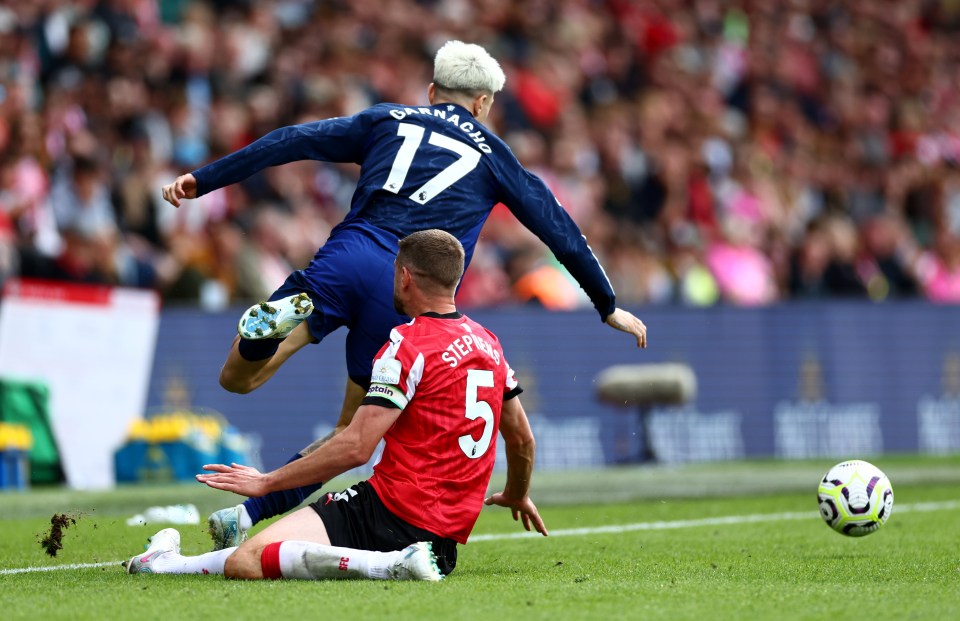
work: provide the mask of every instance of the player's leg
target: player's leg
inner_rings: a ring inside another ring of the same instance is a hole
[[[240,545],[246,538],[247,531],[260,521],[280,515],[298,506],[324,484],[318,483],[313,485],[269,493],[263,497],[249,498],[241,504],[214,512],[208,519],[208,526],[216,550]],[[348,378],[339,419],[333,432],[309,445],[291,458],[288,463],[309,454],[346,427],[359,407],[367,391]]]
[[[168,528],[160,531],[149,539],[147,550],[122,563],[129,574],[150,574],[154,573],[173,574],[223,574],[226,561],[236,548],[225,549],[197,556],[188,557],[180,554],[180,534],[174,529]]]
[[[375,249],[362,235],[346,232],[328,239],[305,269],[294,271],[264,304],[251,306],[238,321],[239,338],[235,338],[220,374],[220,384],[229,391],[242,394],[251,392],[270,379],[281,365],[306,344],[320,342],[329,333],[344,325],[350,325],[355,314],[355,308],[364,298],[365,256]]]
[[[438,581],[443,579],[430,542],[415,542],[400,550],[384,552],[330,545],[323,521],[313,508],[305,508],[280,520],[240,546],[194,556],[180,555],[179,534],[175,529],[164,529],[153,536],[147,550],[125,562],[124,566],[129,574],[188,574],[221,575],[235,579],[334,579],[355,578]]]
[[[326,500],[312,505],[280,520],[240,546],[227,562],[225,574],[228,578],[247,579],[335,579],[354,578],[420,580],[440,581],[443,576],[438,568],[429,542],[416,542],[402,549],[383,552],[356,548],[331,545],[327,526],[328,519],[336,538],[342,541],[349,539],[351,510],[342,510],[357,493],[348,490],[340,494],[329,494]]]
[[[299,579],[303,580],[346,579],[401,580],[441,581],[444,577],[437,565],[431,542],[416,542],[399,551],[383,552],[341,547],[297,540],[285,540],[267,544],[260,553],[261,570],[255,579]],[[242,575],[231,575],[228,568],[227,577],[246,578]]]
[[[124,564],[129,573],[208,574],[222,574],[228,577],[255,579],[264,577],[260,571],[260,552],[267,543],[289,539],[294,539],[328,545],[328,538],[322,521],[314,510],[308,509],[296,512],[272,525],[239,547],[232,547],[196,556],[184,556],[180,554],[180,533],[171,528],[161,530],[150,539],[150,544],[144,553],[135,556]]]
[[[310,331],[307,323],[300,323],[284,340],[268,339],[252,341],[236,336],[230,351],[221,371],[219,379],[220,385],[228,391],[239,394],[246,394],[258,388],[273,376],[280,367],[295,353],[306,345],[318,342]]]
[[[227,564],[225,574],[227,578],[248,579],[260,579],[264,578],[261,566],[261,554],[264,548],[273,543],[288,540],[303,541],[326,545],[330,542],[323,522],[315,510],[307,507],[282,518],[240,545]]]

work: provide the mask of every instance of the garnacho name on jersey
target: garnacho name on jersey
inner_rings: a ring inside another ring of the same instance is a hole
[[[454,106],[448,106],[448,109],[421,107],[416,109],[407,107],[402,110],[396,109],[392,109],[388,112],[392,117],[398,120],[402,120],[408,116],[417,114],[433,116],[443,119],[457,127],[473,140],[479,150],[485,154],[491,153],[492,149],[487,143],[483,133],[467,117],[462,123],[459,114],[452,114],[447,117],[447,111],[453,112]]]

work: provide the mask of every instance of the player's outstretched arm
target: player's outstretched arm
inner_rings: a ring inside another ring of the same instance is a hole
[[[503,492],[494,494],[485,500],[485,505],[496,505],[510,508],[515,521],[522,519],[523,526],[528,532],[532,528],[547,537],[548,532],[535,504],[529,497],[529,488],[533,467],[535,451],[535,442],[528,420],[518,397],[504,401],[500,424],[500,432],[503,437],[507,460],[507,481]]]
[[[605,323],[615,329],[634,335],[637,340],[637,346],[641,348],[646,348],[647,344],[647,329],[644,323],[630,312],[615,307],[614,312],[607,316]]]
[[[209,464],[202,467],[208,474],[196,474],[196,480],[213,488],[232,492],[250,497],[261,496],[274,491],[290,489],[329,480],[350,469],[367,463],[383,436],[398,418],[401,409],[363,404],[345,430],[335,435],[316,450],[305,456],[268,473],[261,473],[253,468],[236,464]]]
[[[197,182],[193,174],[189,173],[178,177],[173,183],[163,186],[162,191],[163,199],[175,207],[179,208],[181,199],[194,199],[197,195]]]

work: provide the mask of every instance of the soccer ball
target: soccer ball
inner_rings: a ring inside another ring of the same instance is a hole
[[[873,533],[886,523],[892,511],[894,497],[890,481],[882,471],[870,463],[860,460],[851,460],[837,464],[827,472],[820,483],[818,491],[819,510],[822,518],[831,528],[842,534],[855,537],[860,537]]]

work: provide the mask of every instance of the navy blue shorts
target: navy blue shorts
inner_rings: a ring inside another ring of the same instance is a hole
[[[271,295],[270,301],[304,291],[312,298],[315,310],[307,320],[312,335],[319,341],[338,328],[345,326],[349,331],[346,341],[346,363],[349,377],[362,386],[368,386],[374,357],[388,340],[391,329],[410,320],[395,311],[393,304],[393,287],[394,265],[397,249],[397,238],[383,231],[375,233],[364,227],[363,232],[349,228],[331,237],[319,250],[306,268],[292,273],[281,287]]]

